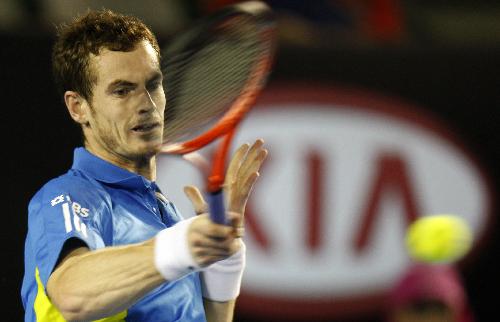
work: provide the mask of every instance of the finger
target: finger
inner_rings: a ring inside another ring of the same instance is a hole
[[[227,249],[223,250],[223,251],[215,249],[205,248],[197,248],[193,249],[193,255],[198,264],[200,261],[209,262],[213,262],[221,260],[229,257],[238,251],[241,247],[241,238],[233,238],[229,244],[227,245]]]
[[[256,158],[259,154],[262,149],[264,142],[264,140],[262,139],[257,139],[252,145],[249,149],[246,156],[245,160],[242,162],[250,162]]]
[[[197,215],[208,212],[208,206],[203,197],[199,189],[194,186],[187,186],[185,187],[184,188],[184,192],[193,205],[194,207],[195,212]]]
[[[264,143],[264,140],[262,139],[257,139],[252,145],[249,150],[248,153],[249,156],[251,157],[255,156],[262,147]]]
[[[232,211],[228,211],[227,213],[227,217],[230,223],[230,226],[233,227],[233,233],[235,229],[238,229],[243,228],[244,223],[243,222],[243,214],[242,212]]]
[[[243,227],[239,227],[235,229],[235,238],[243,238],[245,234],[245,228]]]
[[[260,173],[258,172],[254,172],[248,177],[242,189],[242,194],[247,197],[246,199],[248,199],[248,195],[249,196],[255,184],[255,183],[260,176]]]
[[[214,263],[224,259],[228,257],[227,255],[209,255],[203,254],[201,255],[195,255],[194,257],[197,264],[201,267],[206,267]]]
[[[195,250],[206,253],[217,253],[223,254],[229,252],[231,245],[233,237],[228,235],[228,238],[223,239],[217,238],[212,238],[200,235],[193,239],[192,244],[193,250]]]
[[[267,155],[267,150],[263,148],[264,141],[261,139],[257,139],[254,143],[250,148],[245,158],[242,162],[236,179],[241,182],[245,181],[249,174],[259,170],[263,162]]]
[[[247,202],[249,198],[251,192],[256,181],[260,175],[259,172],[254,172],[248,177],[242,186],[238,188],[238,193],[231,195],[231,199],[229,205],[229,211],[231,211],[244,214]]]
[[[192,254],[195,260],[200,266],[204,267],[216,262],[227,258],[236,253],[241,247],[241,239],[237,238],[233,238],[227,250],[222,252],[212,249],[201,249],[195,248]]]
[[[242,239],[240,238],[235,238],[232,243],[231,246],[230,256],[234,255],[236,253],[242,248],[244,244]]]
[[[266,149],[262,149],[257,151],[259,152],[254,154],[251,159],[247,159],[241,167],[240,174],[239,174],[242,184],[246,182],[249,176],[250,176],[254,173],[259,171],[262,165],[268,154],[268,152]]]
[[[194,221],[192,225],[192,229],[194,233],[199,234],[206,238],[210,238],[222,242],[224,241],[232,236],[232,227],[225,225],[213,223],[207,214],[204,214],[200,217],[199,215],[200,221]]]
[[[238,148],[231,160],[226,173],[226,178],[225,183],[226,185],[231,184],[234,180],[236,176],[241,165],[241,163],[243,159],[247,153],[249,149],[249,144],[245,143]]]

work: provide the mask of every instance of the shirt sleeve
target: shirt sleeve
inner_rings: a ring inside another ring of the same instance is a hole
[[[58,260],[63,247],[66,241],[72,238],[77,238],[87,245],[89,249],[94,250],[105,247],[101,231],[102,223],[102,218],[110,217],[103,214],[108,209],[92,187],[72,182],[57,182],[48,184],[32,200],[29,207],[29,233],[33,241],[33,249],[36,265],[39,269],[41,281],[45,286]]]

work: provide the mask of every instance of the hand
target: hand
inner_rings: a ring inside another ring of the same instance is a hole
[[[247,202],[255,182],[259,176],[259,170],[267,155],[267,150],[263,148],[264,141],[258,138],[250,148],[248,144],[244,144],[238,148],[231,161],[228,168],[224,185],[224,189],[227,199],[227,208],[229,212],[241,214],[241,221],[243,218]],[[243,225],[242,221],[237,223],[238,224]]]
[[[184,187],[184,191],[192,203],[196,213],[201,219],[196,219],[191,226],[188,233],[188,240],[192,254],[196,261],[201,265],[207,265],[230,256],[240,249],[241,243],[237,239],[243,236],[244,232],[244,214],[247,201],[254,185],[259,175],[259,170],[267,155],[267,150],[263,148],[263,139],[258,139],[250,148],[249,144],[244,144],[238,148],[230,162],[227,172],[224,188],[227,202],[227,215],[231,224],[230,226],[220,225],[214,224],[207,215],[208,206],[199,190],[193,186]]]
[[[189,227],[187,233],[188,248],[195,262],[202,268],[229,257],[238,251],[241,247],[240,237],[236,236],[235,229],[231,226],[217,224],[212,221],[207,213],[205,213],[195,217]]]

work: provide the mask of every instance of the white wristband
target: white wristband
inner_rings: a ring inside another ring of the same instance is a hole
[[[172,281],[180,278],[185,275],[197,270],[200,268],[194,260],[189,249],[187,239],[187,232],[190,224],[195,217],[179,222],[173,226],[163,230],[158,233],[155,238],[154,260],[156,268],[167,281]]]
[[[246,249],[245,245],[241,240],[241,249],[230,257],[212,264],[201,272],[201,277],[203,297],[214,301],[225,302],[231,300],[236,299],[240,292],[242,276],[245,267]]]

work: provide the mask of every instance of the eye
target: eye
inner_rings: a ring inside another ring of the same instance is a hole
[[[162,86],[162,82],[163,81],[160,80],[152,82],[147,85],[147,90],[151,92],[152,91],[158,90]]]
[[[115,95],[121,97],[125,96],[130,93],[131,89],[129,88],[118,88],[113,91],[114,96]]]

